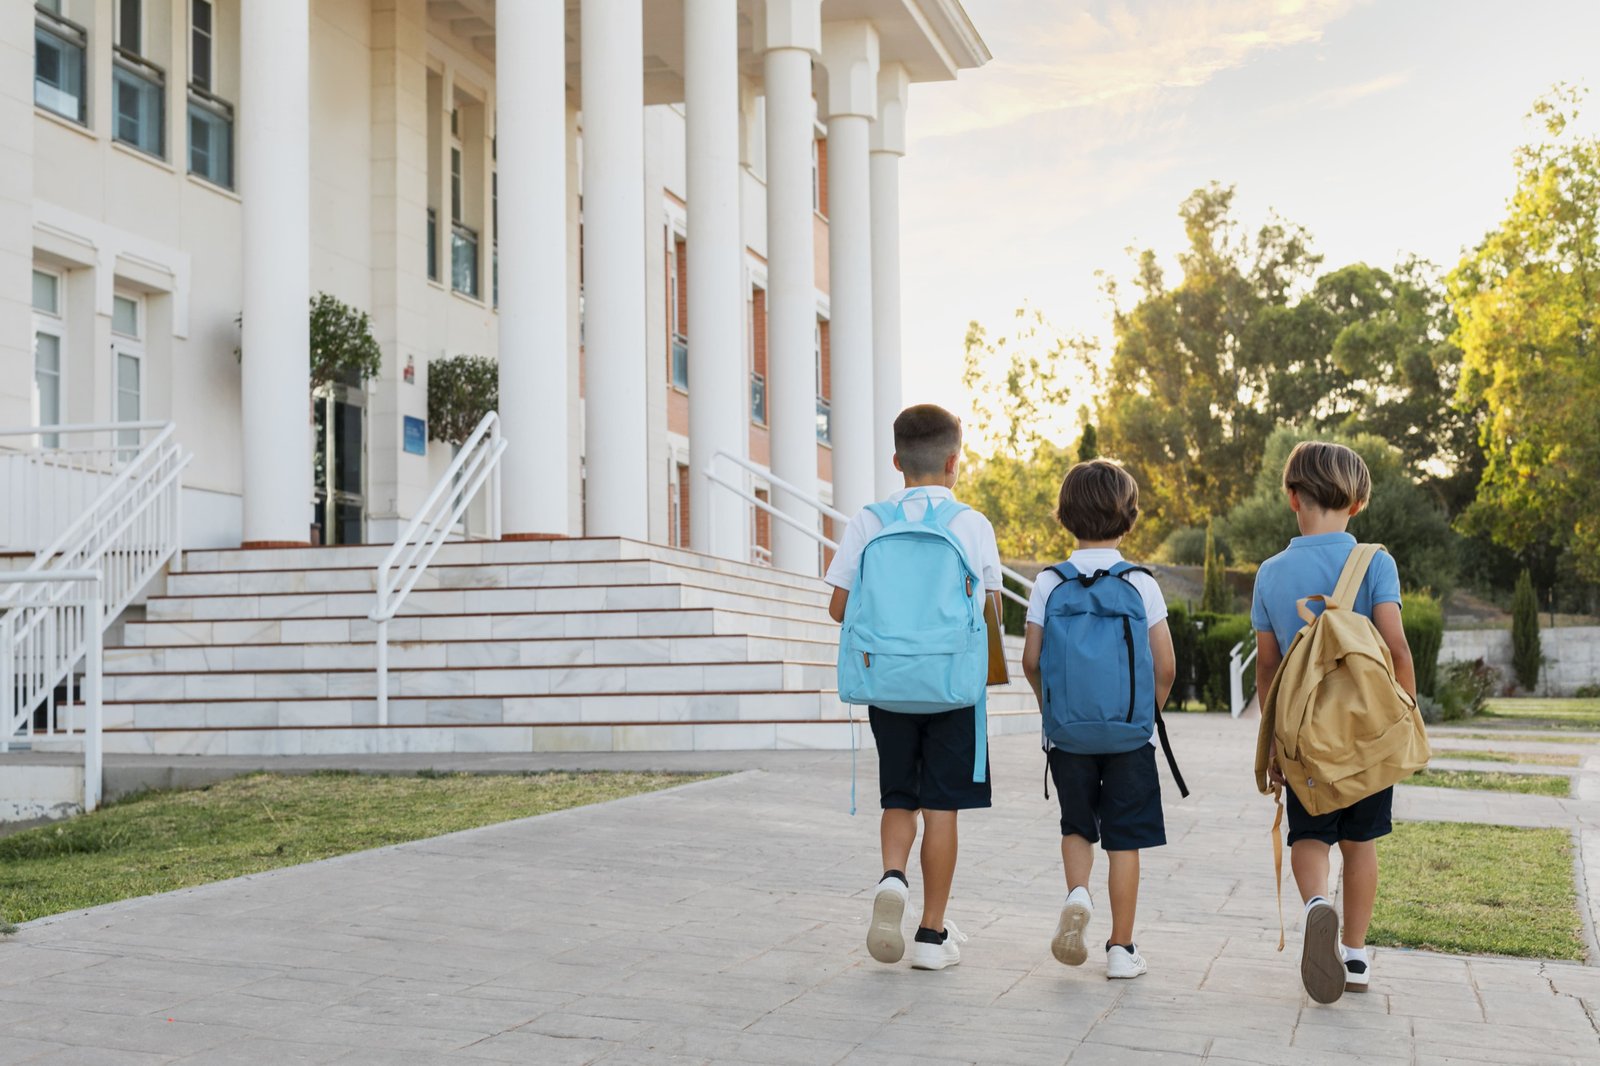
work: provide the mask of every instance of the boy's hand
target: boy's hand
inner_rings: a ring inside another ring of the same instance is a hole
[[[1269,749],[1269,758],[1267,770],[1269,779],[1273,784],[1279,787],[1287,787],[1287,781],[1283,774],[1276,757],[1276,743],[1274,738]]]

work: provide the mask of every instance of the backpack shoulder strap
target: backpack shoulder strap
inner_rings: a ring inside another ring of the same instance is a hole
[[[867,504],[864,509],[870,512],[879,519],[883,527],[887,527],[895,521],[897,516],[901,512],[899,506],[885,501]]]
[[[947,526],[951,520],[959,514],[970,509],[967,505],[953,499],[943,501],[934,507],[930,498],[928,509],[925,514],[925,520]]]
[[[1348,611],[1353,609],[1356,598],[1372,562],[1384,546],[1377,544],[1358,544],[1352,550],[1342,570],[1335,588],[1328,602],[1339,609]]]
[[[1154,579],[1154,574],[1146,567],[1123,560],[1115,564],[1106,571],[1110,575],[1126,579],[1131,573],[1142,573]]]

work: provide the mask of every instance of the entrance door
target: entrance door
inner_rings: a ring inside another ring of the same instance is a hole
[[[356,544],[365,541],[365,457],[366,431],[365,391],[359,387],[343,383],[335,383],[320,388],[313,398],[315,429],[314,470],[315,478],[315,525],[323,544]]]

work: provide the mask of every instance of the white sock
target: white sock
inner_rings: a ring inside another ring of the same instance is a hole
[[[1306,902],[1304,907],[1305,913],[1309,913],[1310,909],[1319,902],[1325,903],[1331,903],[1323,895],[1316,895]]]
[[[1078,886],[1070,891],[1067,897],[1067,902],[1078,902],[1091,909],[1093,905],[1089,892],[1086,886]]]
[[[1365,946],[1353,948],[1341,943],[1341,949],[1344,962],[1353,961],[1370,962]]]

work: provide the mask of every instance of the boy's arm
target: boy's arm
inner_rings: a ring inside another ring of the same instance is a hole
[[[1400,604],[1392,602],[1378,603],[1373,609],[1373,621],[1389,649],[1393,661],[1395,677],[1407,693],[1415,700],[1417,695],[1416,679],[1413,658],[1404,633]]]
[[[849,594],[849,589],[834,586],[828,610],[830,617],[837,623],[842,623]]]
[[[1025,628],[1025,643],[1022,660],[1023,671],[1042,709],[1042,698],[1040,661],[1043,632],[1042,627],[1033,623],[1028,623]]]
[[[1264,705],[1270,687],[1283,658],[1276,636],[1272,631],[1261,631],[1256,632],[1257,640],[1256,673],[1258,702]],[[1269,778],[1275,784],[1281,786],[1287,785],[1276,760],[1276,741],[1274,737],[1269,758],[1268,769]]]
[[[1176,661],[1174,647],[1168,622],[1164,619],[1148,629],[1149,641],[1154,663],[1156,696],[1158,709],[1165,707],[1176,679]]]

